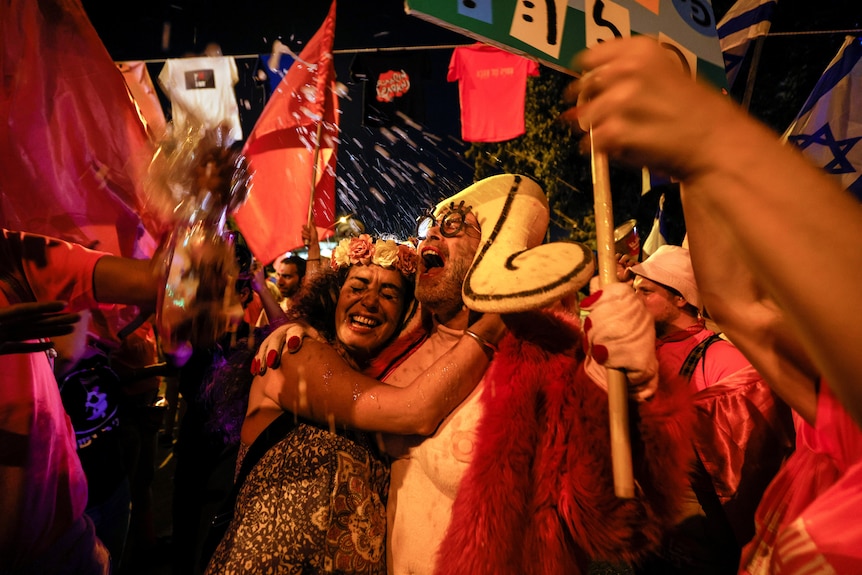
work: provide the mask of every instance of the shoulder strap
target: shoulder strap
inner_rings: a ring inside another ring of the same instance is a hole
[[[301,418],[290,412],[285,411],[265,428],[258,436],[249,448],[242,462],[233,487],[233,499],[237,495],[247,475],[262,456],[267,451],[287,434],[295,426],[295,422]]]
[[[212,517],[211,526],[225,526],[232,516],[237,497],[246,477],[254,466],[267,451],[295,427],[295,423],[298,419],[293,413],[285,411],[262,431],[249,448],[243,460],[230,492],[222,501],[216,514]],[[220,533],[215,542],[216,545],[221,537]],[[214,551],[214,547],[210,551]]]
[[[714,334],[705,339],[692,349],[679,370],[679,374],[689,380],[693,374],[697,365],[705,355],[707,348],[716,342],[722,339],[719,334]]]
[[[216,512],[211,518],[209,528],[205,532],[203,540],[200,545],[200,553],[197,559],[200,569],[200,573],[204,571],[225,533],[232,518],[237,497],[246,477],[265,452],[294,428],[295,422],[301,420],[292,413],[284,411],[280,416],[268,425],[255,440],[250,447],[241,464],[239,472],[229,493],[221,502]]]

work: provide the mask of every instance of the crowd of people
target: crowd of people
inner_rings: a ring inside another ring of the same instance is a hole
[[[550,209],[541,186],[525,175],[501,174],[478,181],[424,213],[413,243],[363,234],[343,240],[323,259],[314,226],[304,229],[309,255],[278,258],[270,275],[239,248],[235,291],[244,313],[219,340],[197,348],[171,372],[186,403],[175,445],[173,569],[176,574],[289,573],[640,573],[858,573],[862,566],[856,505],[860,498],[862,395],[854,358],[858,332],[853,275],[862,258],[853,241],[862,220],[862,208],[851,195],[725,96],[685,75],[657,42],[643,37],[604,42],[578,56],[582,74],[565,94],[573,106],[561,116],[575,131],[589,131],[596,151],[636,168],[646,166],[679,180],[688,236],[684,246],[666,246],[619,272],[620,279],[586,294],[595,270],[591,251],[580,244],[545,242]],[[121,574],[123,547],[135,513],[147,510],[147,457],[139,452],[110,467],[134,442],[152,444],[159,426],[136,424],[137,440],[121,433],[140,408],[152,405],[151,366],[164,364],[151,323],[123,336],[127,351],[116,362],[95,363],[92,342],[80,337],[82,318],[110,303],[137,306],[143,318],[155,310],[163,284],[155,262],[117,257],[53,238],[3,229],[0,257],[0,573]],[[609,426],[609,372],[622,371],[628,391],[633,497],[618,496]],[[80,402],[99,400],[99,431],[87,430],[70,406]],[[110,375],[126,399],[113,400],[105,386]]]

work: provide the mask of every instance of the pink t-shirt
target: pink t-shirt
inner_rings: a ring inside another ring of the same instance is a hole
[[[502,142],[525,134],[524,109],[527,77],[539,75],[538,64],[534,61],[484,44],[456,47],[450,61],[447,78],[448,82],[459,81],[459,93],[461,109],[462,137],[465,141],[486,142]]]
[[[86,506],[87,492],[86,478],[77,455],[74,430],[64,409],[49,358],[43,351],[29,354],[0,355],[0,485],[4,486],[0,498],[0,538],[0,565],[13,568],[36,561],[80,519]],[[83,247],[38,236],[2,230],[0,237],[0,309],[12,303],[57,300],[68,301],[70,311],[95,307],[92,280],[95,263],[103,254]]]
[[[741,370],[749,367],[750,363],[740,351],[731,343],[725,340],[721,340],[714,343],[708,347],[703,359],[697,364],[691,378],[692,393],[702,390]],[[663,372],[677,374],[691,351],[700,343],[715,333],[702,326],[696,326],[683,333],[673,334],[671,336],[657,339],[657,357]]]

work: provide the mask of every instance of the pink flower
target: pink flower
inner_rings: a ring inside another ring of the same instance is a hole
[[[398,249],[398,258],[395,267],[401,271],[405,276],[412,276],[417,271],[417,253],[412,247],[403,244],[399,244]]]
[[[364,265],[370,264],[374,253],[374,246],[372,238],[369,234],[362,234],[357,237],[350,240],[347,250],[347,255],[352,263],[360,263]]]

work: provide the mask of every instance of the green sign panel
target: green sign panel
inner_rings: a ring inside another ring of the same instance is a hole
[[[536,59],[546,65],[569,72],[572,57],[585,48],[608,39],[636,34],[647,34],[657,38],[662,44],[679,56],[681,64],[693,74],[708,80],[719,87],[726,87],[724,64],[717,37],[715,18],[709,0],[499,0],[406,0],[406,9],[408,13],[486,43]]]

